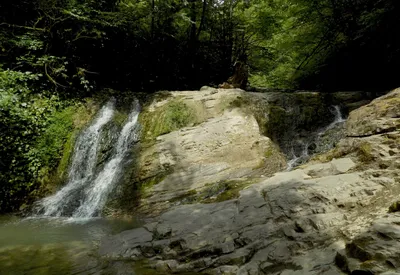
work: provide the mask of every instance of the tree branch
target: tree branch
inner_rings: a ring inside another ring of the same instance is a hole
[[[46,63],[45,65],[45,73],[46,75],[52,83],[56,86],[60,86],[64,88],[68,88],[67,87],[62,85],[58,83],[48,74],[47,65]]]
[[[12,28],[20,28],[30,30],[32,30],[45,32],[48,30],[46,29],[33,27],[23,26],[16,25],[12,24],[4,23],[0,23],[0,26],[6,26]]]

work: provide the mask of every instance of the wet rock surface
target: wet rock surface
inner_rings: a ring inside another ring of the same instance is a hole
[[[124,232],[103,240],[100,247],[100,255],[112,259],[132,260],[147,259],[149,265],[159,272],[174,273],[192,272],[210,274],[344,274],[388,274],[400,272],[399,238],[400,234],[400,216],[398,212],[388,214],[389,205],[398,200],[400,193],[400,128],[382,128],[382,125],[398,125],[400,118],[397,113],[399,94],[397,90],[351,113],[346,128],[348,137],[341,140],[335,149],[316,160],[290,172],[279,172],[268,178],[259,177],[255,182],[241,191],[238,198],[216,203],[180,205],[171,208],[141,228]],[[372,127],[367,134],[359,125],[366,124]],[[375,109],[376,115],[360,115],[370,113]]]

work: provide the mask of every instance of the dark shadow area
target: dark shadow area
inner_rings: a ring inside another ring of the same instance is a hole
[[[392,213],[383,216],[375,220],[369,228],[365,228],[361,233],[356,236],[350,241],[346,243],[346,247],[338,253],[335,259],[337,266],[341,268],[341,270],[349,274],[380,274],[384,272],[399,272],[400,266],[399,244],[400,240],[400,215],[397,213]]]

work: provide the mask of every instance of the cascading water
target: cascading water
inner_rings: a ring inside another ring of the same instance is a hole
[[[309,158],[309,154],[308,150],[309,144],[302,141],[299,141],[300,144],[301,142],[302,151],[300,152],[302,153],[297,156],[292,147],[291,156],[292,158],[288,160],[287,167],[287,171],[289,171],[303,162]]]
[[[294,149],[292,146],[292,151],[290,152],[291,158],[288,162],[287,170],[289,171],[308,160],[312,154],[309,149],[311,144],[318,144],[324,134],[325,134],[330,130],[338,126],[343,124],[346,120],[344,119],[339,106],[333,106],[331,111],[334,116],[334,121],[332,122],[326,127],[320,130],[316,133],[309,135],[312,137],[307,140],[298,140],[296,144],[302,148],[301,152],[296,154]],[[333,146],[333,144],[329,144],[328,146],[325,146],[324,151],[331,149]]]
[[[327,132],[329,130],[333,128],[339,124],[340,124],[346,121],[345,119],[344,119],[339,106],[335,105],[333,108],[332,112],[335,116],[335,117],[334,121],[325,128],[318,132],[319,137],[320,136]]]
[[[94,182],[89,188],[85,190],[85,199],[79,207],[73,214],[73,217],[79,218],[92,217],[104,206],[108,195],[118,178],[121,168],[121,163],[126,155],[132,143],[137,142],[138,138],[138,125],[137,123],[140,110],[139,103],[135,101],[133,109],[130,115],[128,121],[123,128],[119,136],[114,153],[110,161],[107,162],[103,170],[99,173]]]
[[[98,148],[102,129],[113,117],[115,108],[115,100],[110,100],[101,110],[91,126],[86,129],[79,137],[75,145],[73,159],[69,171],[67,184],[55,194],[42,200],[39,205],[44,216],[61,216],[65,215],[68,208],[76,200],[76,196],[93,176]]]
[[[55,194],[40,201],[38,212],[45,216],[71,216],[77,218],[88,218],[96,216],[104,205],[108,195],[113,188],[121,171],[121,163],[128,153],[131,145],[138,140],[138,117],[140,109],[139,103],[136,100],[127,122],[124,126],[119,135],[118,140],[114,147],[110,160],[106,162],[102,170],[96,174],[96,170],[97,158],[102,130],[105,125],[110,122],[114,114],[115,108],[115,101],[113,98],[102,108],[91,126],[82,132],[75,145],[73,159],[69,171],[67,184]]]

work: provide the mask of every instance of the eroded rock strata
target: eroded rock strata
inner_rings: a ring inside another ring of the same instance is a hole
[[[99,248],[103,257],[116,260],[136,260],[147,259],[148,264],[160,273],[203,272],[207,274],[361,274],[393,274],[400,271],[399,243],[400,239],[400,217],[395,204],[388,213],[389,207],[399,199],[400,190],[400,90],[396,90],[364,106],[351,112],[346,124],[346,135],[332,151],[316,156],[313,160],[293,171],[276,173],[270,177],[253,176],[253,182],[240,191],[238,197],[221,202],[181,204],[169,208],[143,227],[124,232],[104,240]],[[269,148],[269,140],[256,135],[252,129],[256,122],[251,118],[236,118],[236,111],[213,118],[200,125],[208,142],[218,142],[218,128],[212,128],[220,120],[224,124],[232,122],[231,130],[236,131],[235,125],[241,125],[237,131],[245,126],[250,128],[244,131],[239,139],[243,143],[243,157],[237,156],[245,163],[253,163],[250,149],[258,141],[255,151]],[[169,184],[167,180],[155,186],[152,194],[168,194],[169,190],[186,189],[199,184],[207,175],[207,171],[221,170],[216,175],[236,173],[234,177],[241,177],[241,166],[228,168],[212,164],[199,175],[194,172],[185,173],[178,170],[183,183],[188,184],[177,187]],[[194,141],[203,139],[195,128],[186,128],[179,132],[173,132],[160,138],[159,148],[186,138],[177,139],[176,135],[188,135]],[[184,151],[178,155],[188,154],[189,163],[197,163],[192,157],[196,155],[189,143],[179,149]],[[217,158],[218,150],[207,152],[198,152],[196,159],[206,161],[210,158]],[[220,144],[218,148],[223,152],[225,144]],[[249,160],[244,155],[246,150],[249,154]],[[197,180],[188,180],[191,175]],[[224,134],[220,137],[224,139],[228,137]],[[248,135],[253,135],[251,142]]]

